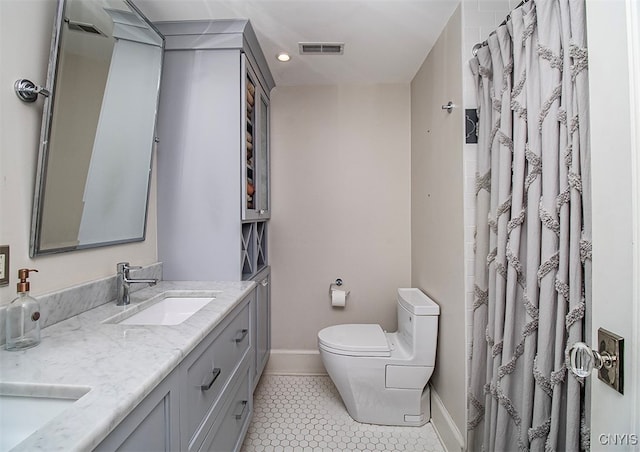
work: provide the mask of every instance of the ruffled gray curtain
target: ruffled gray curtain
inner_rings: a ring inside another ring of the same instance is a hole
[[[472,339],[469,361],[468,424],[468,445],[470,451],[576,451],[588,448],[588,428],[584,422],[584,383],[567,371],[566,356],[571,344],[583,340],[585,309],[589,306],[591,249],[588,120],[588,90],[584,0],[531,0],[512,12],[506,22],[490,35],[485,46],[480,48],[471,63],[477,82],[479,121],[476,222],[475,275]]]

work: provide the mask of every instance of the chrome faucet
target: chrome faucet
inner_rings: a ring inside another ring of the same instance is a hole
[[[130,284],[135,283],[146,283],[154,286],[157,282],[157,279],[131,279],[129,276],[129,271],[133,269],[139,269],[142,267],[136,266],[132,266],[127,262],[122,262],[117,264],[117,293],[116,306],[130,305]]]

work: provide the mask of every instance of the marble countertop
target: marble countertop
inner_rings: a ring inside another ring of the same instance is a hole
[[[17,388],[38,387],[53,396],[84,389],[89,391],[59,415],[13,449],[17,451],[90,450],[99,444],[200,342],[255,286],[254,282],[181,282],[161,281],[158,285],[132,293],[130,306],[120,307],[110,302],[48,327],[42,330],[42,343],[31,349],[18,352],[0,351],[0,385]],[[144,301],[164,291],[202,290],[221,291],[213,301],[178,326],[144,326],[101,323],[127,309],[135,309]]]

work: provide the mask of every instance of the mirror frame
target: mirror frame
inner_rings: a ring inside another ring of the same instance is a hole
[[[32,209],[30,239],[30,257],[34,257],[65,252],[144,241],[146,236],[153,163],[156,144],[158,142],[157,127],[160,88],[166,40],[164,36],[142,12],[129,0],[121,0],[152,29],[156,32],[162,41],[162,52],[160,60],[160,71],[156,99],[150,158],[148,176],[144,220],[141,236],[125,239],[56,248],[41,249],[40,244],[44,193],[49,155],[49,138],[51,133],[57,77],[59,68],[59,57],[61,49],[61,36],[63,28],[65,7],[68,0],[58,0],[52,34],[46,86],[51,94],[44,100],[35,182],[35,186]]]

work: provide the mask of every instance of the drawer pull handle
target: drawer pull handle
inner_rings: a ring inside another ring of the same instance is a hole
[[[234,339],[235,342],[238,343],[242,342],[246,337],[248,333],[248,329],[242,329],[239,336]]]
[[[201,390],[205,391],[210,389],[216,380],[219,376],[221,372],[221,368],[214,368],[212,372],[212,375],[211,380],[207,383],[202,384],[200,387]]]
[[[239,420],[243,418],[248,402],[247,400],[244,400],[240,402],[242,408],[240,412],[241,413],[237,413],[234,415],[236,420]]]

